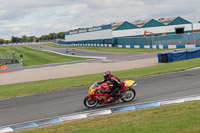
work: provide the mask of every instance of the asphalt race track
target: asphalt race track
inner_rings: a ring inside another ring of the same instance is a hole
[[[48,50],[55,51],[61,53],[72,55],[72,51],[73,53],[74,51],[75,55],[84,56],[93,56],[102,57],[106,57],[106,60],[113,61],[122,61],[135,60],[149,58],[157,57],[157,53],[159,52],[155,52],[144,54],[146,53],[116,53],[104,52],[100,52],[88,50],[75,49],[73,50],[72,48],[68,48],[69,51],[70,52],[66,52],[66,50],[67,48],[56,48],[44,46],[36,45],[26,45],[30,48],[41,50]],[[147,54],[149,55],[147,57]]]
[[[159,52],[145,53],[116,53],[102,52],[98,52],[86,50],[72,49],[68,49],[69,51],[67,54],[66,49],[67,48],[54,48],[45,46],[37,45],[19,45],[22,46],[27,46],[27,47],[39,50],[48,50],[61,53],[64,54],[72,55],[72,52],[75,52],[75,55],[82,56],[90,56],[101,57],[105,57],[105,60],[98,59],[92,60],[85,60],[73,62],[69,62],[57,63],[42,65],[35,66],[31,66],[20,68],[6,69],[0,70],[0,74],[2,73],[16,71],[30,69],[41,68],[55,66],[71,64],[81,63],[86,62],[100,62],[104,63],[109,62],[115,62],[126,61],[135,60],[151,58],[157,57],[157,53]]]
[[[150,76],[138,78],[134,79],[138,85],[135,89],[137,94],[135,99],[131,102],[123,103],[117,103],[110,105],[98,106],[93,109],[87,109],[83,104],[83,100],[88,93],[89,86],[85,86],[52,92],[33,95],[15,98],[10,99],[0,100],[0,127],[18,123],[26,122],[36,120],[58,116],[84,111],[93,110],[97,109],[110,108],[123,105],[144,103],[147,102],[180,97],[200,94],[200,81],[199,83],[200,75],[200,69],[193,69],[189,70],[164,74]]]

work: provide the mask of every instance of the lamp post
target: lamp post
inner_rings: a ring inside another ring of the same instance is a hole
[[[15,56],[15,51],[14,50],[12,54],[12,58],[14,65],[16,63]]]

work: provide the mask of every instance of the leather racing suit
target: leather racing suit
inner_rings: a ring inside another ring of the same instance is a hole
[[[105,91],[110,94],[112,98],[113,97],[117,97],[118,91],[123,88],[123,86],[119,78],[113,75],[112,74],[110,79],[101,81],[101,84],[108,81],[110,84],[109,88]]]

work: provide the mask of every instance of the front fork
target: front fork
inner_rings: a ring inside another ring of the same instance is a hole
[[[89,94],[85,97],[91,98],[92,103],[94,99],[94,96],[92,96]]]

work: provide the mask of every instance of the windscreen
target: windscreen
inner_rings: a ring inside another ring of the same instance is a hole
[[[92,89],[95,89],[99,87],[99,85],[100,84],[96,83],[94,85],[93,83]]]

